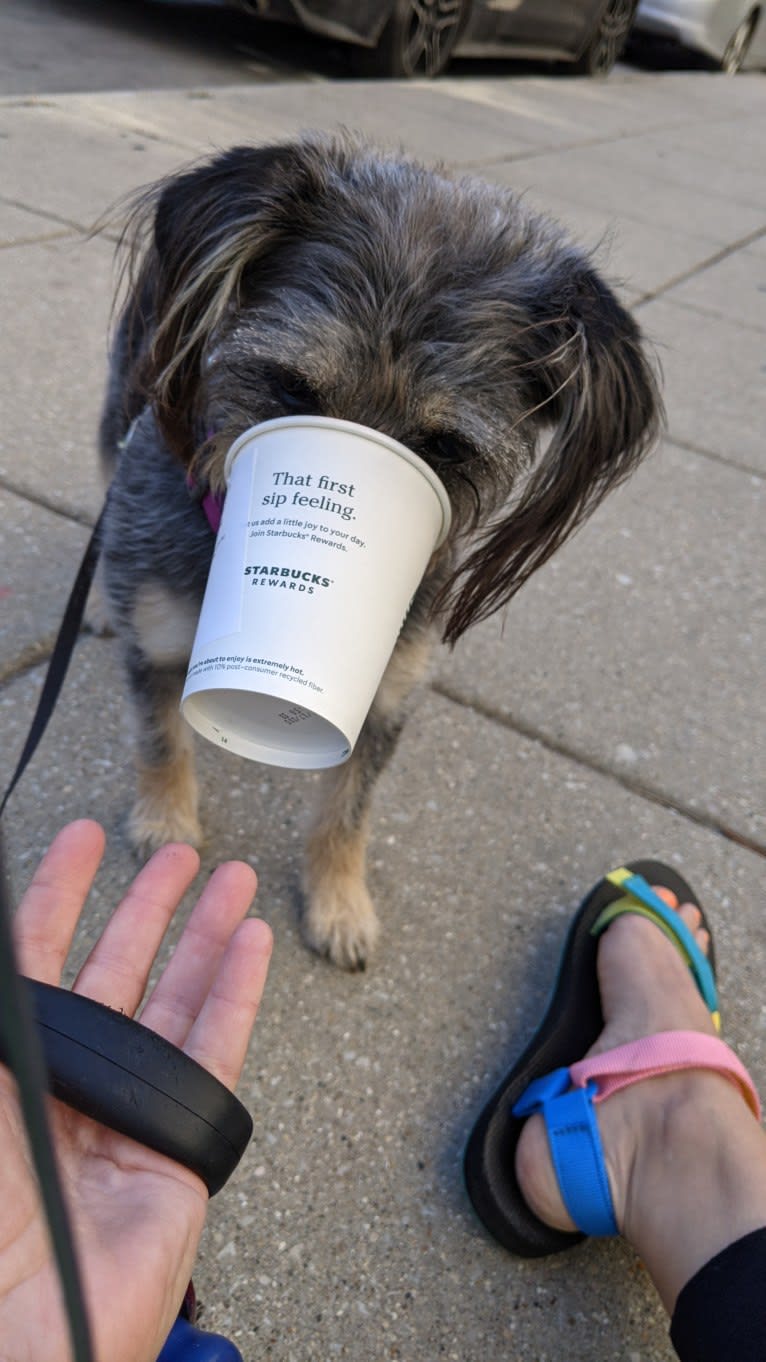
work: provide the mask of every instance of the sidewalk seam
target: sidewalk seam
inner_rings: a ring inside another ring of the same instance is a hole
[[[19,654],[6,664],[0,664],[0,692],[6,686],[22,678],[40,666],[48,663],[50,659],[57,634],[55,630],[45,636],[27,645]]]
[[[76,238],[79,234],[72,229],[62,227],[60,230],[43,233],[33,236],[18,237],[14,239],[0,241],[0,250],[10,250],[15,248],[24,247],[72,238]]]
[[[708,307],[696,302],[692,302],[685,298],[671,297],[667,299],[676,307],[693,313],[699,317],[703,317],[712,322],[724,322],[740,330],[762,336],[766,333],[766,315],[763,323],[747,321],[739,317],[734,321],[730,315],[713,306]],[[640,299],[629,306],[640,306],[645,299]]]
[[[460,168],[480,167],[486,169],[494,165],[504,165],[546,156],[607,146],[616,146],[648,136],[662,135],[684,130],[696,124],[692,114],[681,122],[672,120],[651,128],[641,127],[635,131],[627,131],[615,136],[601,136],[595,135],[580,141],[563,144],[542,144],[505,155],[475,159],[469,162],[455,161],[454,165]],[[737,114],[717,121],[738,122]],[[655,176],[659,183],[663,183],[664,177]],[[743,199],[742,203],[749,202]]]
[[[490,706],[467,698],[442,682],[433,680],[429,688],[437,695],[511,731],[528,740],[536,742],[553,754],[564,757],[589,770],[613,781],[625,790],[718,834],[759,856],[766,858],[766,845],[733,828],[709,813],[686,804],[641,780],[621,774],[608,765],[574,747],[558,741],[543,731],[516,718],[498,712]]]
[[[662,284],[655,289],[642,295],[630,305],[632,309],[636,309],[664,295],[667,291],[692,278],[726,259],[731,255],[766,236],[766,226],[761,226],[743,237],[728,245]]]
[[[95,524],[96,517],[83,512],[74,511],[61,506],[52,500],[37,492],[14,485],[12,481],[0,474],[0,490],[15,496],[51,513],[71,523],[77,524],[92,530]]]
[[[81,232],[88,229],[83,228],[81,224],[45,208],[34,206],[16,198],[0,194],[0,203],[10,207],[15,207],[25,212],[61,225],[72,231]]]
[[[679,449],[699,455],[727,468],[733,469],[761,482],[766,478],[766,472],[753,466],[739,462],[721,454],[675,436],[670,431],[664,431],[662,438],[662,443],[674,446]]]
[[[55,234],[59,236],[80,236],[86,239],[103,238],[113,243],[119,244],[120,234],[118,229],[110,230],[108,222],[102,227],[98,225],[106,215],[111,213],[113,209],[119,207],[120,199],[105,208],[91,224],[83,223],[21,200],[0,195],[0,204],[11,207],[60,225],[65,231]],[[3,243],[7,246],[33,244],[36,240],[47,239],[41,237]]]

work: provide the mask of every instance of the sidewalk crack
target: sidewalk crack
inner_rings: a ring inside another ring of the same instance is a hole
[[[432,681],[429,688],[437,695],[477,714],[528,740],[536,742],[553,754],[564,757],[589,770],[614,782],[627,791],[649,802],[664,808],[737,844],[759,856],[766,858],[766,844],[748,836],[709,813],[672,796],[640,779],[617,772],[609,765],[575,747],[555,739],[535,726],[501,713],[490,706],[464,696],[458,691],[440,681]]]
[[[79,524],[91,530],[95,524],[95,516],[64,507],[54,501],[35,491],[15,484],[12,480],[0,475],[0,491],[6,492],[41,508],[71,523]]]
[[[5,664],[0,664],[0,687],[4,687],[28,674],[49,661],[52,653],[56,635],[55,631],[50,634],[31,643],[11,660]]]
[[[662,435],[663,443],[708,459],[720,465],[744,474],[761,483],[766,477],[766,472],[751,465],[744,463],[683,439],[667,431]]]
[[[724,247],[663,283],[655,289],[644,294],[631,304],[632,311],[661,297],[671,289],[701,273],[766,236],[766,226],[762,226],[734,242]]]

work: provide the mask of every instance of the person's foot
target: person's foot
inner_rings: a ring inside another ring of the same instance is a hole
[[[766,1138],[737,1087],[716,1071],[692,1068],[648,1078],[617,1091],[595,1107],[618,1227],[642,1258],[667,1309],[672,1313],[679,1291],[701,1267],[728,1245],[766,1224]],[[605,1027],[589,1054],[599,1053],[661,1031],[694,1030],[715,1035],[712,1019],[678,950],[654,924],[638,915],[624,915],[610,925],[599,942],[598,970]],[[521,1191],[540,1220],[569,1232],[575,1228],[564,1206],[553,1169],[542,1115],[528,1118],[516,1149],[516,1173]],[[710,943],[697,908],[687,903],[677,910],[706,954]],[[657,887],[669,907],[677,907],[674,895]]]
[[[605,1027],[588,1054],[596,1054],[661,1031],[696,1030],[715,1035],[712,1019],[679,952],[663,933],[645,918],[628,913],[612,923],[601,938],[598,953],[598,971]],[[699,1086],[725,1082],[718,1075],[696,1071],[648,1079],[614,1094],[596,1108],[617,1224],[630,1239],[631,1190],[637,1154],[653,1147],[672,1110],[699,1091]],[[543,1118],[539,1114],[528,1119],[517,1146],[516,1169],[520,1187],[532,1210],[547,1224],[569,1232],[575,1228],[561,1198],[548,1147]],[[696,907],[687,903],[677,910],[706,954],[710,942],[706,931],[700,927],[701,915]],[[655,885],[656,891],[672,909],[678,902],[671,892]]]

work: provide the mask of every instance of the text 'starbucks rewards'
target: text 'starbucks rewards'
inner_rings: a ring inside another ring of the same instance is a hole
[[[449,531],[450,509],[445,489],[430,468],[406,447],[372,429],[322,417],[290,417],[267,422],[245,431],[230,448],[226,461],[227,494],[182,699],[183,716],[202,735],[238,754],[281,766],[315,768],[337,765],[350,755],[429,559]]]

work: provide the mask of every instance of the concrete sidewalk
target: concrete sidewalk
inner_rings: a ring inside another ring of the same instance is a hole
[[[534,1029],[548,993],[569,916],[587,888],[616,861],[653,853],[678,864],[708,905],[715,924],[726,1033],[766,1094],[763,729],[766,221],[764,77],[620,73],[603,84],[569,79],[446,79],[435,85],[322,84],[1,100],[0,262],[4,304],[0,493],[3,509],[0,704],[8,772],[27,729],[55,630],[100,496],[94,449],[113,279],[111,233],[88,238],[87,229],[114,199],[208,149],[343,125],[523,190],[594,247],[661,353],[670,428],[661,448],[534,580],[507,611],[440,656],[376,798],[370,877],[384,926],[380,952],[365,975],[343,975],[306,952],[297,929],[299,852],[314,776],[251,765],[199,743],[208,842],[204,870],[230,856],[249,858],[260,873],[259,909],[276,931],[274,965],[240,1093],[255,1115],[256,1137],[229,1189],[213,1204],[196,1277],[209,1325],[233,1336],[248,1361],[323,1362],[336,1357],[362,1362],[516,1362],[663,1361],[672,1357],[665,1321],[644,1271],[624,1244],[590,1244],[562,1258],[526,1264],[507,1257],[476,1222],[461,1184],[461,1150],[481,1103]],[[46,742],[8,810],[7,846],[17,892],[61,823],[87,813],[105,823],[110,846],[77,947],[83,955],[136,867],[122,831],[131,788],[122,724],[123,694],[111,641],[83,637]]]

